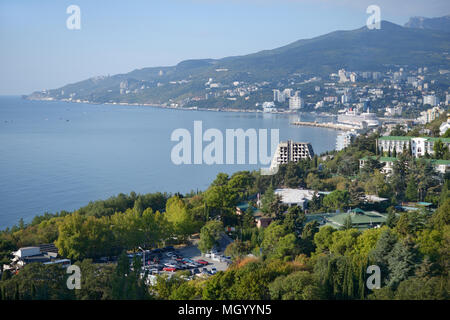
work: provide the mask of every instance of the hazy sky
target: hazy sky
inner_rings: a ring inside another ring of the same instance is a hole
[[[382,19],[403,25],[412,16],[424,16],[431,17],[442,16],[450,13],[450,0],[248,0],[130,0],[126,1],[110,0],[38,0],[0,0],[0,94],[27,94],[37,90],[54,88],[94,76],[129,72],[134,69],[152,66],[173,65],[185,59],[200,58],[214,58],[251,53],[261,50],[275,48],[300,39],[312,37],[336,30],[345,30],[359,28],[367,21],[366,7],[374,3],[380,6]],[[67,7],[73,4],[81,8],[81,30],[66,29]]]

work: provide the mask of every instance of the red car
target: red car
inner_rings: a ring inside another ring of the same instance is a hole
[[[200,259],[201,260],[197,260],[196,262],[203,265],[208,265],[209,263],[207,261]]]
[[[164,266],[163,271],[175,272],[176,270],[176,268],[170,267],[165,267]]]

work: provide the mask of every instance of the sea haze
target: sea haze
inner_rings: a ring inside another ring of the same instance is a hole
[[[334,149],[337,132],[329,129],[291,126],[290,121],[297,119],[297,115],[286,115],[175,110],[140,106],[122,106],[79,104],[53,101],[30,101],[15,97],[0,97],[0,228],[11,227],[22,218],[28,223],[36,215],[63,210],[71,211],[85,205],[92,200],[105,199],[119,193],[179,192],[184,193],[194,190],[205,190],[219,172],[232,173],[241,170],[259,169],[261,165],[174,165],[170,157],[171,151],[176,142],[170,141],[171,132],[178,128],[186,128],[193,134],[194,120],[203,120],[203,131],[209,128],[217,128],[225,135],[225,129],[250,128],[280,128],[280,140],[309,141],[317,154]],[[305,115],[302,120],[313,120],[312,116]]]

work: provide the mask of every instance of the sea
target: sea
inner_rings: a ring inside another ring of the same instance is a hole
[[[292,126],[291,121],[330,121],[313,114],[278,114],[184,110],[144,106],[103,105],[54,101],[30,101],[17,96],[0,96],[0,229],[16,225],[22,217],[27,224],[34,216],[46,213],[55,213],[62,210],[73,211],[93,201],[132,191],[143,194],[153,192],[183,193],[205,190],[220,171],[230,174],[243,170],[258,170],[269,165],[250,164],[248,158],[243,164],[215,164],[175,164],[171,155],[178,142],[170,139],[176,129],[186,129],[191,135],[192,153],[194,141],[194,121],[201,121],[203,133],[209,129],[218,129],[226,140],[226,129],[255,129],[258,133],[262,129],[268,129],[268,139],[270,144],[270,129],[278,129],[280,141],[292,140],[311,143],[317,155],[335,148],[337,131],[324,128]],[[210,143],[204,141],[203,148]]]

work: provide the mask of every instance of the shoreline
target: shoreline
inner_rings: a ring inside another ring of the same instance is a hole
[[[208,108],[186,107],[173,107],[162,104],[153,104],[135,103],[115,102],[111,102],[99,103],[88,101],[78,101],[62,99],[46,98],[29,98],[25,96],[18,96],[23,99],[31,101],[63,102],[70,103],[80,104],[101,105],[123,106],[150,107],[156,108],[173,110],[194,111],[201,111],[222,112],[245,113],[269,114],[284,115],[293,115],[297,114],[306,113],[318,116],[334,117],[338,115],[336,115],[322,112],[318,113],[306,112],[274,112],[266,113],[261,110],[255,109],[245,109],[223,108]]]

